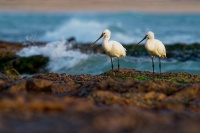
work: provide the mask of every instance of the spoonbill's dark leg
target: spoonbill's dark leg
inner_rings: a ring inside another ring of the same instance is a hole
[[[159,62],[160,74],[161,76],[161,60],[159,56]]]
[[[111,65],[113,71],[113,63],[112,58],[110,58],[111,60]]]
[[[119,72],[120,65],[119,60],[119,56],[118,58],[118,70]]]
[[[151,56],[152,62],[153,74],[153,79],[154,77],[154,56]]]

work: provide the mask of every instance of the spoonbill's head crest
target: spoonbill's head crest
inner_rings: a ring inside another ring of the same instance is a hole
[[[146,38],[151,39],[155,38],[154,37],[154,33],[151,31],[149,31],[148,33],[147,31]]]
[[[110,36],[111,34],[111,32],[107,29],[103,31],[102,35],[105,37],[106,36]]]
[[[103,31],[101,35],[90,47],[93,47],[97,41],[103,37],[107,37],[105,36],[109,37],[111,34],[111,32],[107,29]]]

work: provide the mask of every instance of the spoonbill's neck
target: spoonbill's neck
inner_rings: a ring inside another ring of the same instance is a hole
[[[110,38],[110,36],[105,36],[103,40],[104,42],[108,42]]]
[[[111,50],[111,45],[109,45],[109,42],[110,36],[105,36],[103,40],[103,41],[102,45],[105,51],[108,52]]]
[[[147,41],[154,41],[154,40],[153,36],[152,38],[148,38]]]
[[[103,45],[104,45],[108,44],[110,37],[111,36],[105,36],[103,40]]]

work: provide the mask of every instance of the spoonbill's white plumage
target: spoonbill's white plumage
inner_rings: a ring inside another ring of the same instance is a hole
[[[134,48],[144,40],[147,38],[147,40],[145,44],[145,47],[147,51],[150,55],[152,60],[153,74],[154,76],[154,57],[157,56],[159,57],[159,61],[160,75],[161,73],[161,63],[160,58],[166,58],[166,50],[164,44],[160,41],[154,38],[154,33],[150,31],[146,34],[146,35],[138,44],[133,47]]]
[[[107,29],[105,30],[104,30],[100,37],[91,45],[91,47],[94,46],[97,41],[103,37],[104,37],[103,41],[102,46],[107,55],[110,57],[112,69],[113,71],[113,63],[112,59],[113,57],[117,57],[118,59],[118,70],[119,72],[120,65],[119,61],[119,57],[125,57],[126,55],[126,50],[119,42],[115,41],[109,41],[111,34],[111,32]]]

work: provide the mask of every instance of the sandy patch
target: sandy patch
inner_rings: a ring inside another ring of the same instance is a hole
[[[132,11],[153,12],[160,12],[165,13],[172,12],[170,13],[177,12],[187,13],[194,12],[200,12],[200,1],[198,0],[189,0],[191,1],[183,0],[173,0],[175,1],[169,0],[47,0],[43,1],[39,0],[0,0],[0,10],[3,11],[20,11],[41,12],[57,12],[78,11]]]

